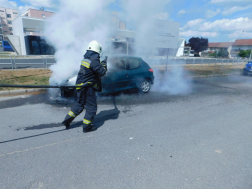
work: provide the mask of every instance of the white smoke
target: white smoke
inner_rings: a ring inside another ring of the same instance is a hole
[[[79,70],[80,63],[90,41],[95,40],[102,44],[104,50],[110,46],[105,42],[112,38],[111,37],[112,21],[111,12],[108,7],[111,3],[118,2],[118,0],[91,0],[75,0],[77,1],[62,0],[60,2],[58,11],[49,21],[46,31],[46,35],[49,42],[55,47],[56,51],[55,58],[57,63],[49,68],[53,71],[52,77],[50,79],[50,84],[61,84],[65,82],[65,80],[70,78],[75,71]],[[141,56],[145,61],[151,65],[151,62],[148,61],[149,57],[153,55],[153,51],[155,38],[155,28],[154,19],[161,13],[166,12],[165,8],[169,1],[165,0],[152,0],[148,1],[144,0],[119,0],[121,7],[119,14],[120,19],[126,22],[126,28],[134,30],[136,34],[134,51],[136,56]],[[169,74],[160,75],[156,72],[155,86],[152,88],[156,91],[158,90],[176,94],[182,92],[186,87],[186,83],[183,79],[183,69],[173,68]]]
[[[186,94],[190,93],[192,89],[191,86],[192,81],[190,76],[186,75],[184,68],[180,65],[171,65],[173,66],[168,66],[170,67],[168,71],[163,72],[159,72],[161,71],[157,69],[154,69],[155,80],[152,89],[152,91],[156,91],[165,92],[172,95],[182,94]]]
[[[59,9],[57,13],[50,19],[45,32],[49,42],[54,46],[56,50],[55,57],[57,63],[49,68],[53,71],[53,75],[50,79],[50,84],[61,84],[72,75],[73,72],[79,69],[80,63],[86,51],[89,41],[96,40],[104,46],[106,45],[106,41],[109,34],[110,25],[111,23],[108,10],[103,8],[109,5],[112,1],[108,0],[104,1],[94,0],[90,1],[86,0],[71,1],[67,0],[62,0],[59,5]]]

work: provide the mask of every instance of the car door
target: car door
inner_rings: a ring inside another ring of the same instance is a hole
[[[129,84],[130,80],[129,76],[128,71],[126,68],[128,63],[128,61],[126,57],[115,57],[108,60],[108,71],[106,75],[103,80],[103,83],[104,89],[107,93],[108,91],[110,92],[122,90],[126,88]]]
[[[143,70],[140,69],[141,63],[141,59],[137,58],[135,58],[131,57],[133,58],[128,58],[128,68],[127,66],[130,82],[128,86],[130,88],[138,87],[137,86],[139,78],[140,80],[143,76]]]

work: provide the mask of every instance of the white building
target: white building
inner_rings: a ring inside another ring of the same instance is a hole
[[[48,49],[48,45],[45,45],[45,38],[44,33],[46,22],[45,18],[37,18],[29,17],[29,12],[27,12],[24,16],[20,16],[13,21],[14,36],[8,36],[11,45],[12,43],[16,52],[21,55],[38,54],[53,54],[51,49],[42,50],[42,46],[46,46]],[[177,54],[178,56],[183,55],[183,49],[178,47],[184,47],[184,39],[179,39],[179,23],[170,21],[156,20],[155,25],[156,23],[155,30],[154,39],[152,46],[154,51],[149,55],[154,57],[157,50],[161,52],[160,56],[166,56],[166,49],[173,49],[169,52],[173,52],[173,56]],[[113,43],[120,46],[124,48],[124,54],[133,54],[136,35],[136,32],[118,28],[113,28],[115,29],[111,29],[112,33],[110,38],[108,39],[110,43]],[[42,13],[38,12],[36,13],[40,15]]]
[[[232,45],[231,56],[233,57],[237,57],[237,56],[240,52],[242,50],[252,50],[252,39],[237,39]]]

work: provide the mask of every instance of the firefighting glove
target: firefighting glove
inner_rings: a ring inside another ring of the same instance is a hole
[[[104,69],[107,71],[107,58],[109,57],[105,56],[105,58],[101,63]]]

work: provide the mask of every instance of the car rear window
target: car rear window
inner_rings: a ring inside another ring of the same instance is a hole
[[[127,59],[129,60],[129,68],[130,70],[139,68],[140,66],[140,60],[138,59],[132,58]]]

